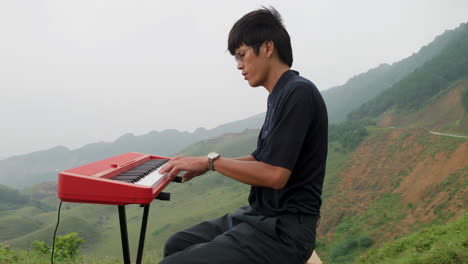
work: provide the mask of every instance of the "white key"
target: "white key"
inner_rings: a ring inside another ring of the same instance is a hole
[[[168,173],[160,174],[159,172],[162,167],[164,167],[164,165],[147,175],[141,179],[133,183],[150,187],[157,183],[158,182],[164,179],[167,174]]]

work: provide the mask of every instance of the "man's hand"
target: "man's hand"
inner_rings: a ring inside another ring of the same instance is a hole
[[[167,172],[169,177],[177,175],[182,171],[186,171],[183,176],[182,182],[188,181],[195,177],[203,174],[208,171],[208,160],[206,156],[200,157],[189,157],[177,156],[164,165],[159,172],[159,173],[163,174]]]

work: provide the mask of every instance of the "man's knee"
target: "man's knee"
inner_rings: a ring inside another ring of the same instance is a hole
[[[181,239],[180,238],[180,232],[178,232],[174,234],[167,239],[164,246],[164,257],[166,257],[173,254],[178,252],[184,249],[185,247],[184,248],[185,243],[182,243]]]

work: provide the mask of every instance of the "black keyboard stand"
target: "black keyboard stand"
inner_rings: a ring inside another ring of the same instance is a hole
[[[128,239],[126,216],[125,205],[118,205],[118,209],[121,235],[122,247],[124,264],[130,264],[130,255]]]
[[[129,247],[127,225],[126,216],[125,205],[118,205],[118,209],[120,226],[123,256],[124,264],[131,264],[130,257],[130,252]],[[142,264],[142,258],[145,240],[146,230],[149,211],[150,203],[145,205],[141,205],[144,209],[141,227],[137,255],[136,264]],[[155,199],[164,200],[170,200],[170,193],[161,192]]]

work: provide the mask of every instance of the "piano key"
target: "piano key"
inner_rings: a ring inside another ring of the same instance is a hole
[[[121,175],[117,176],[111,179],[116,180],[124,180],[131,179],[129,180],[134,179],[140,177],[138,176],[124,176]]]
[[[124,173],[118,175],[120,176],[137,176],[147,174],[151,172],[152,171],[145,171],[143,172],[136,172],[130,173],[128,172]]]
[[[160,174],[159,172],[162,167],[161,167],[139,180],[134,182],[136,184],[138,184],[151,187],[152,186],[160,180],[164,178],[167,174],[168,173]]]
[[[148,169],[143,169],[145,170],[141,169],[133,169],[129,170],[126,172],[123,173],[144,173],[150,170]]]
[[[136,183],[155,171],[169,161],[166,159],[151,159],[138,166],[137,166],[111,178],[113,180],[128,182],[132,183]],[[148,180],[142,181],[143,185],[150,186],[160,178],[157,174],[153,174]]]

